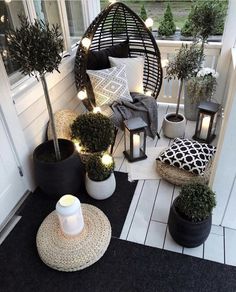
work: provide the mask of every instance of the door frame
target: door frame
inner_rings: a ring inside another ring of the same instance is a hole
[[[1,90],[1,100],[0,105],[2,114],[6,124],[9,136],[12,142],[12,148],[16,157],[16,159],[23,173],[23,179],[26,186],[29,191],[33,190],[35,186],[32,176],[32,169],[31,165],[32,163],[30,158],[30,154],[24,135],[23,131],[20,125],[20,123],[11,95],[11,88],[9,79],[7,75],[1,55],[0,56],[0,74],[1,86],[3,90]]]

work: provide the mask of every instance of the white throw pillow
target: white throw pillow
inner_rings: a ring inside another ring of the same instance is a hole
[[[100,106],[104,104],[112,104],[115,100],[120,99],[124,99],[128,100],[132,102],[133,100],[129,92],[126,74],[125,65],[119,65],[119,66],[106,69],[98,70],[88,70],[86,71],[89,76],[93,89],[97,106]]]
[[[141,56],[134,58],[120,58],[110,57],[109,55],[109,59],[111,67],[113,67],[121,64],[125,64],[126,66],[126,72],[128,83],[129,91],[132,92],[143,93],[143,82],[144,62],[144,58],[145,57]]]

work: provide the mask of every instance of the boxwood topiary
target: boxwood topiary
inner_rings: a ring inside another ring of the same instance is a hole
[[[72,134],[72,139],[77,140],[84,151],[93,152],[97,152],[104,151],[113,143],[114,139],[114,126],[110,119],[100,113],[87,113],[78,116],[71,126]]]
[[[213,209],[216,205],[215,194],[208,186],[198,183],[190,183],[182,187],[180,194],[177,198],[175,202],[175,206],[178,212],[182,215],[188,220],[193,222],[197,222],[202,221],[208,217],[209,217]]]
[[[86,170],[89,178],[94,181],[102,181],[108,178],[110,175],[114,170],[115,162],[114,164],[114,160],[112,157],[112,162],[108,164],[104,164],[102,161],[102,155],[98,154],[94,154],[90,156],[86,164]]]

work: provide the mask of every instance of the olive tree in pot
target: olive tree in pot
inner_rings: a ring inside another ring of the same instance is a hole
[[[179,79],[179,86],[177,100],[176,112],[174,113],[172,112],[165,115],[163,122],[163,131],[164,135],[170,138],[181,137],[184,135],[185,130],[186,120],[184,116],[179,112],[180,100],[183,86],[185,79],[192,75],[199,67],[199,62],[201,54],[201,50],[196,43],[191,44],[188,48],[188,44],[182,44],[180,49],[172,60],[171,60],[166,68],[166,77],[168,81],[172,79]]]
[[[168,220],[168,225],[169,231],[174,240],[179,244],[183,246],[191,248],[196,247],[202,244],[207,238],[209,234],[211,229],[212,215],[212,210],[216,205],[215,194],[208,186],[198,183],[191,183],[182,187],[180,194],[174,201],[171,207]]]
[[[86,176],[85,183],[86,189],[89,195],[93,198],[98,200],[102,200],[110,197],[114,193],[116,186],[116,182],[115,177],[113,172],[115,164],[114,163],[114,159],[108,154],[92,154],[89,158],[86,164]]]
[[[78,116],[71,126],[72,134],[72,139],[78,146],[79,152],[82,160],[85,164],[89,156],[93,153],[102,153],[107,150],[109,146],[113,143],[114,139],[114,132],[115,128],[112,122],[109,118],[104,115],[100,113],[96,113],[88,112],[90,113],[83,114]]]
[[[8,44],[11,58],[18,64],[20,72],[26,75],[33,76],[40,79],[42,84],[52,130],[52,134],[53,140],[40,144],[34,151],[33,156],[36,184],[46,193],[60,196],[66,193],[76,194],[80,186],[80,179],[82,168],[81,162],[74,145],[72,141],[57,138],[52,107],[50,100],[46,79],[46,74],[55,70],[59,72],[58,68],[62,58],[61,54],[63,51],[63,42],[58,24],[49,28],[49,24],[42,21],[36,20],[31,24],[26,17],[20,16],[20,22],[21,26],[15,30],[8,31]]]

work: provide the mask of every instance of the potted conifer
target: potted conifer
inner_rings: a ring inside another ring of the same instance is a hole
[[[98,200],[102,200],[110,197],[114,193],[116,186],[116,182],[114,174],[114,159],[110,155],[105,153],[104,155],[98,154],[94,154],[90,156],[86,164],[86,176],[85,183],[86,189],[89,195],[93,198]]]
[[[20,27],[15,30],[9,31],[7,38],[11,58],[18,64],[20,72],[26,75],[33,76],[41,80],[49,116],[53,140],[42,143],[34,151],[33,156],[36,182],[43,191],[47,193],[59,196],[66,193],[76,194],[80,186],[81,166],[80,159],[77,153],[73,142],[63,139],[57,139],[52,106],[50,101],[46,78],[46,74],[55,70],[59,71],[59,65],[62,59],[61,55],[63,51],[63,41],[58,25],[50,27],[49,24],[37,19],[31,24],[26,17],[20,15]]]
[[[176,78],[180,81],[177,99],[176,113],[169,113],[164,117],[163,124],[163,131],[164,135],[170,138],[181,137],[184,135],[185,130],[186,120],[184,116],[179,112],[180,100],[184,81],[196,71],[198,70],[199,66],[199,62],[201,54],[201,49],[197,45],[197,43],[194,43],[188,47],[188,44],[183,44],[178,52],[175,56],[169,63],[166,69],[166,77],[168,81]]]
[[[174,34],[175,34],[176,28],[176,26],[174,22],[173,16],[170,5],[168,2],[166,9],[164,13],[164,16],[160,23],[158,30],[159,35],[164,36],[170,36]]]
[[[174,240],[179,244],[183,246],[191,248],[196,247],[202,244],[207,238],[209,234],[211,229],[212,215],[212,210],[216,205],[215,194],[208,186],[198,183],[190,183],[183,186],[178,197],[174,201],[171,207],[168,220],[168,225],[169,231]]]

